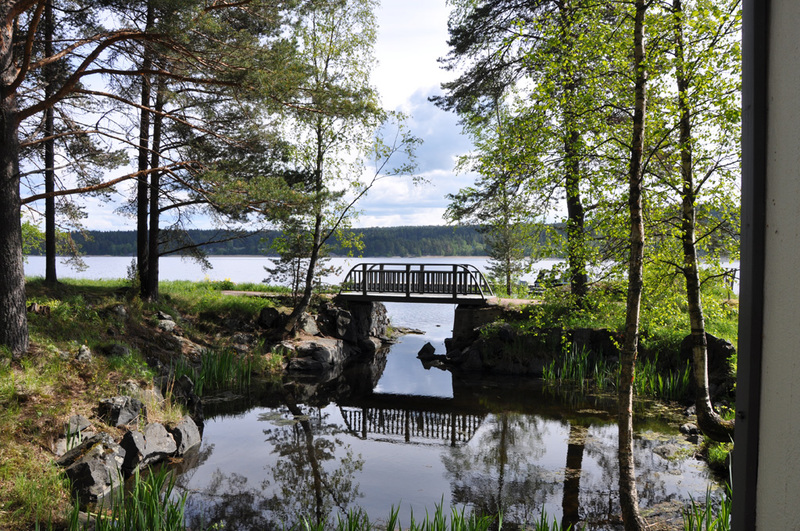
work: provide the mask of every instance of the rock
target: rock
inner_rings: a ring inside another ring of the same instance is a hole
[[[129,356],[131,352],[129,347],[125,345],[117,343],[113,343],[108,349],[108,354],[111,356],[121,357],[125,357]]]
[[[695,436],[700,434],[699,430],[697,426],[693,423],[686,423],[681,425],[679,429],[681,433],[690,436]]]
[[[385,305],[379,302],[357,302],[351,301],[348,305],[355,327],[355,331],[358,338],[375,337],[386,337],[390,323]]]
[[[305,341],[296,343],[296,350],[298,357],[309,357],[324,364],[331,365],[342,364],[345,360],[345,351],[343,341],[330,338],[320,338],[313,341]]]
[[[682,455],[687,451],[685,447],[675,443],[666,443],[661,445],[654,447],[652,451],[666,460],[672,460]]]
[[[458,350],[447,353],[447,361],[457,366],[462,370],[466,372],[478,372],[483,370],[484,366],[480,350],[478,347],[471,346],[459,351]]]
[[[128,396],[118,396],[101,400],[99,406],[99,414],[101,418],[111,426],[120,427],[134,424],[138,425],[140,421],[145,422],[147,417],[145,407],[139,399]]]
[[[160,309],[157,313],[157,319],[162,320],[173,320],[173,316],[161,310]]]
[[[172,435],[177,446],[177,455],[181,456],[191,449],[201,444],[201,436],[198,428],[194,421],[189,416],[185,416],[176,426],[169,428],[169,431]]]
[[[709,392],[712,402],[732,394],[735,383],[735,378],[728,360],[735,353],[735,349],[731,343],[725,340],[706,333],[707,347],[707,359]],[[693,358],[692,353],[691,334],[682,340],[680,350],[680,358],[682,363]],[[694,379],[692,383],[694,388]]]
[[[172,384],[172,399],[183,403],[187,408],[190,415],[196,424],[201,434],[203,429],[204,421],[202,402],[200,398],[194,393],[194,382],[186,375],[182,375],[173,385],[171,380],[162,381],[162,392],[166,392],[164,385]]]
[[[374,337],[370,337],[358,343],[358,346],[362,353],[365,354],[370,355],[375,353],[383,346],[383,342],[379,339]]]
[[[119,445],[107,434],[101,433],[86,440],[79,446],[69,451],[57,460],[58,465],[66,468],[65,472],[70,481],[72,490],[76,497],[83,503],[95,502],[114,488],[120,485],[122,477],[122,467],[125,457],[125,450]]]
[[[280,328],[281,324],[281,313],[276,308],[270,307],[266,307],[261,310],[257,321],[259,326],[270,329],[275,328]]]
[[[243,345],[250,345],[254,343],[255,339],[254,335],[246,333],[237,332],[232,336],[231,340],[234,344]]]
[[[125,434],[120,444],[125,451],[123,469],[128,476],[138,467],[144,467],[162,461],[176,453],[177,447],[175,440],[161,423],[151,423],[146,426],[142,432],[130,431]]]
[[[172,332],[175,328],[177,326],[175,322],[170,319],[163,319],[158,322],[157,328],[165,332]]]
[[[87,429],[92,427],[91,421],[85,417],[81,415],[72,415],[65,424],[65,432],[71,434],[75,434],[80,433]]]
[[[314,373],[320,373],[326,370],[327,366],[321,362],[309,357],[304,358],[294,358],[289,361],[286,368],[287,372]]]
[[[126,319],[128,314],[125,306],[121,304],[118,304],[111,307],[110,310],[112,314],[121,319]]]
[[[420,350],[417,355],[418,358],[424,361],[427,360],[431,360],[435,358],[435,347],[428,341]]]
[[[315,336],[320,334],[319,329],[314,319],[311,315],[307,313],[303,313],[299,318],[298,323],[298,330],[303,333]]]
[[[65,423],[64,430],[65,436],[58,438],[55,442],[52,447],[53,452],[58,456],[63,456],[69,451],[83,443],[87,439],[95,435],[91,421],[81,415],[73,415]]]
[[[75,358],[78,362],[83,363],[88,363],[92,361],[92,355],[90,349],[85,345],[81,345],[79,348]]]

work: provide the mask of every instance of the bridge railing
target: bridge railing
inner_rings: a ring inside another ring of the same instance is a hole
[[[480,427],[486,415],[465,414],[385,408],[362,408],[340,407],[343,418],[350,431],[363,439],[367,439],[370,435],[377,436],[395,436],[407,443],[424,439],[440,442],[447,442],[452,446],[468,443]]]
[[[356,293],[365,297],[378,294],[392,294],[409,297],[425,295],[438,296],[449,296],[455,299],[463,297],[476,297],[482,299],[487,299],[495,296],[483,274],[474,266],[467,264],[439,264],[365,263],[353,267],[347,274],[341,288],[341,294]]]

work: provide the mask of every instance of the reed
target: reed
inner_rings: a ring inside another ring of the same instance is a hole
[[[165,468],[142,477],[136,471],[130,489],[116,489],[109,498],[109,508],[102,506],[97,510],[90,513],[87,521],[81,523],[77,503],[69,517],[68,526],[69,531],[82,531],[90,529],[97,531],[123,531],[132,530],[185,531],[184,512],[187,494],[177,497],[173,496],[175,476]]]
[[[253,368],[253,363],[250,356],[243,356],[230,349],[217,350],[209,349],[202,353],[200,367],[192,366],[185,358],[179,358],[173,367],[173,376],[176,380],[185,374],[195,383],[195,393],[199,396],[217,391],[230,389],[241,390],[249,388],[251,381],[251,376]]]
[[[658,357],[652,360],[645,360],[637,366],[634,384],[634,390],[638,395],[649,396],[660,399],[678,401],[683,399],[688,395],[691,379],[691,369],[688,361],[683,369],[669,371],[665,374],[658,367]]]
[[[705,504],[697,504],[693,498],[690,505],[683,513],[684,531],[729,531],[731,527],[731,516],[732,498],[730,488],[726,488],[719,498],[715,498],[709,488],[706,492]]]

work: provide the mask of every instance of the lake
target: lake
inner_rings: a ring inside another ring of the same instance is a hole
[[[273,266],[273,261],[268,258],[259,256],[209,256],[212,269],[205,269],[196,261],[173,256],[159,259],[160,280],[189,280],[193,281],[229,279],[236,283],[253,282],[262,282],[268,275],[264,268]],[[88,267],[85,271],[78,271],[59,261],[58,268],[58,278],[115,279],[128,277],[128,270],[134,259],[130,257],[102,256],[87,256],[82,258]],[[422,263],[453,263],[474,265],[485,272],[488,261],[488,257],[425,257],[403,258],[395,257],[363,258],[353,258],[335,257],[330,259],[330,265],[342,269],[341,276],[327,277],[325,281],[331,283],[337,283],[342,280],[349,269],[359,263],[390,263],[397,262],[417,264]],[[31,277],[36,276],[43,277],[45,273],[45,259],[41,256],[29,256],[25,265],[25,275]],[[536,263],[535,269],[549,268],[561,261],[556,259],[545,259]],[[533,281],[537,275],[535,271],[525,276],[526,280]]]

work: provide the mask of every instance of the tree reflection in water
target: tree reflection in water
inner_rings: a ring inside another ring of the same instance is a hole
[[[225,474],[217,468],[210,480],[200,491],[193,491],[187,504],[187,526],[194,529],[219,524],[231,529],[289,529],[304,518],[318,523],[327,521],[334,511],[346,512],[352,503],[362,495],[354,477],[363,468],[363,461],[339,436],[342,427],[330,421],[320,408],[298,405],[291,396],[287,396],[284,407],[272,414],[263,414],[258,421],[269,422],[269,427],[263,430],[265,442],[279,458],[275,464],[266,466],[266,478],[258,485],[248,484],[248,478],[236,473]],[[191,474],[182,477],[179,485],[187,485]],[[204,450],[210,453],[213,447]]]
[[[482,515],[494,515],[502,513],[504,521],[515,522],[530,522],[557,487],[548,470],[536,463],[546,452],[541,437],[542,426],[539,417],[505,412],[487,416],[481,429],[467,445],[454,448],[448,453],[443,454],[442,458],[452,490],[453,502],[472,506],[476,512]]]

